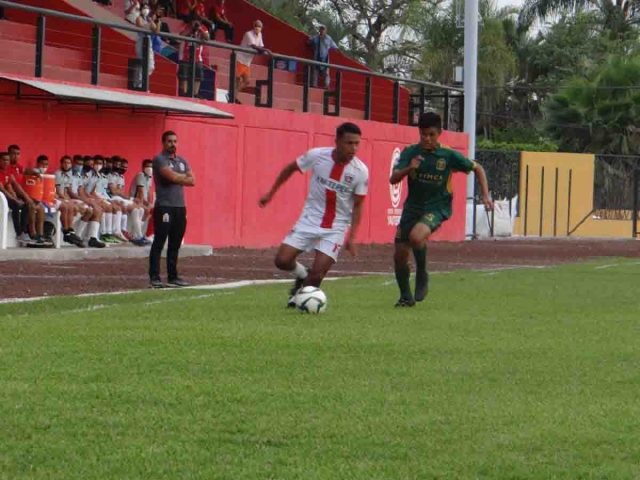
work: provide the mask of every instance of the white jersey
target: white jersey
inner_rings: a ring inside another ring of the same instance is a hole
[[[330,147],[312,149],[297,159],[297,165],[302,172],[312,171],[309,191],[301,217],[305,222],[327,229],[346,229],[351,221],[355,195],[362,196],[367,195],[369,177],[368,168],[361,160],[355,157],[348,164],[341,164],[334,161],[332,155],[334,148]]]

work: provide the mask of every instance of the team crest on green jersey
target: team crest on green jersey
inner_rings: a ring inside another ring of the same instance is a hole
[[[437,160],[436,167],[437,170],[441,171],[446,169],[446,160],[442,158],[441,158]]]

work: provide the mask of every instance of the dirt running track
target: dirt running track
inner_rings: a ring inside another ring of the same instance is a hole
[[[488,240],[458,243],[431,243],[428,248],[429,271],[476,270],[494,270],[524,266],[541,266],[577,262],[600,257],[623,257],[640,258],[640,242],[631,240],[550,240],[509,239],[505,240]],[[0,263],[0,299],[63,295],[143,289],[147,287],[147,259],[121,259],[123,260],[106,259],[61,262],[9,261]],[[216,250],[213,256],[180,259],[179,268],[182,276],[193,284],[215,284],[250,279],[287,279],[288,275],[276,270],[272,261],[275,250],[249,250],[233,248]],[[380,274],[392,274],[393,245],[361,245],[358,258],[352,258],[345,251],[330,276],[346,276]]]

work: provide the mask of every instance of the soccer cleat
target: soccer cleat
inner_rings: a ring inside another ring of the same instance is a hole
[[[113,235],[113,236],[122,243],[125,243],[129,241],[129,237],[128,239],[123,233],[119,232],[118,232]]]
[[[93,237],[89,239],[88,243],[88,247],[93,248],[105,248],[106,244],[103,242],[94,237]]]
[[[109,234],[103,234],[105,235],[101,235],[100,240],[105,243],[108,244],[120,244],[120,241],[116,239],[113,235]]]
[[[416,301],[413,299],[407,299],[402,297],[396,302],[395,307],[403,308],[406,307],[413,307],[416,305]]]
[[[179,278],[175,278],[177,279],[170,280],[168,281],[167,286],[174,288],[179,288],[188,287],[189,283],[186,282]]]
[[[153,278],[155,279],[150,279],[150,287],[156,289],[160,288],[164,288],[165,286],[161,280],[160,278]]]
[[[81,248],[84,246],[82,241],[79,237],[78,238],[74,232],[69,232],[64,235],[63,240],[66,243],[72,244],[77,246]]]
[[[142,247],[143,247],[147,245],[143,238],[138,238],[140,239],[131,239],[130,242],[137,246]]]
[[[128,241],[130,241],[134,240],[134,237],[128,232],[123,230],[122,232],[122,236]]]
[[[295,279],[294,287],[289,292],[290,296],[295,296],[299,289],[303,286],[305,279],[306,281],[306,276],[304,279],[298,278]],[[311,269],[309,267],[305,267],[307,274],[309,273]]]
[[[415,298],[416,302],[420,302],[424,300],[428,294],[429,276],[428,272],[416,272],[415,291]]]

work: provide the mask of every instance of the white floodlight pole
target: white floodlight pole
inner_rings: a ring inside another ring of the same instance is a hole
[[[464,131],[468,136],[468,157],[475,160],[476,126],[477,81],[478,28],[479,9],[478,0],[465,0],[464,24]],[[472,197],[474,191],[475,175],[473,172],[468,175],[467,184],[467,197]],[[467,236],[471,234],[473,230],[466,232]]]

